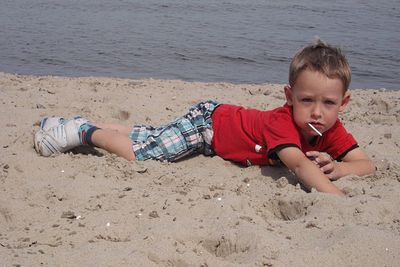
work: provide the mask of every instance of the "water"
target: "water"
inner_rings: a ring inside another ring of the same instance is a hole
[[[84,76],[106,76],[132,78],[144,78],[179,79],[193,81],[248,83],[286,83],[290,59],[298,49],[312,41],[315,35],[330,43],[341,47],[347,55],[353,71],[352,88],[376,88],[399,89],[400,57],[400,0],[340,0],[334,1],[312,0],[288,1],[232,0],[31,0],[0,0],[0,72],[41,75]]]

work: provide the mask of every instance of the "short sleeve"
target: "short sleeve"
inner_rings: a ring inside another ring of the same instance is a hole
[[[288,107],[284,107],[273,112],[266,123],[265,128],[266,130],[264,134],[265,142],[267,145],[267,153],[270,157],[274,158],[275,152],[281,148],[290,146],[301,147],[301,141],[299,132],[292,118],[291,111]]]
[[[336,160],[340,160],[350,151],[358,146],[356,139],[347,131],[341,122],[338,119],[335,124],[328,132],[326,138],[326,147],[325,152],[329,154],[332,158]]]

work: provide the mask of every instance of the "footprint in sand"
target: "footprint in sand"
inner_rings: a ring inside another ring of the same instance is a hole
[[[224,235],[218,235],[217,237],[207,238],[202,241],[202,246],[209,252],[214,256],[226,259],[227,258],[234,255],[238,256],[243,254],[244,255],[251,255],[250,251],[251,252],[255,250],[257,242],[257,237],[254,233],[246,231],[241,231],[233,235],[226,234]]]
[[[308,206],[309,207],[313,205],[312,200],[308,200],[303,198],[285,199],[271,200],[269,207],[272,212],[277,218],[282,220],[289,221],[295,220],[303,217],[307,215]]]

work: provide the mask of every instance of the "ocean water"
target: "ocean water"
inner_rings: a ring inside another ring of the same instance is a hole
[[[41,75],[84,76],[106,76],[132,78],[180,79],[190,81],[249,83],[286,83],[289,63],[295,52],[312,41],[317,36],[329,43],[341,47],[346,54],[352,67],[353,77],[351,88],[376,88],[399,89],[400,57],[400,0],[343,0],[331,1],[321,0],[279,1],[240,0],[49,0],[0,0],[0,71],[11,73]]]

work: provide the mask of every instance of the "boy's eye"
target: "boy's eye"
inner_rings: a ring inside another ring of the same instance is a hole
[[[335,101],[330,100],[326,100],[325,103],[329,105],[335,105],[336,104]]]
[[[300,100],[303,102],[312,102],[312,99],[310,98],[304,98]]]

